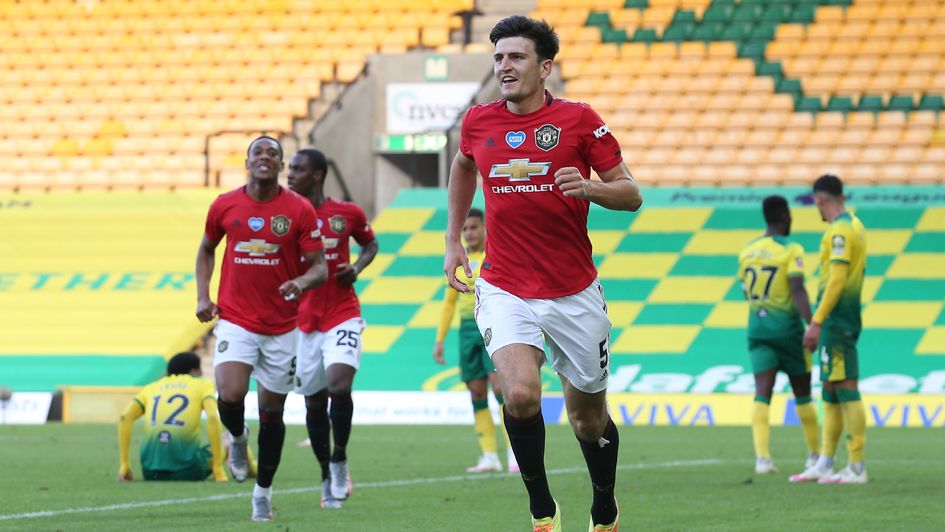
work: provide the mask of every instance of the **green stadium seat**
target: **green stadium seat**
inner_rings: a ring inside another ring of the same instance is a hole
[[[638,42],[651,43],[657,41],[656,30],[648,28],[639,28],[635,31],[631,41],[634,42]],[[625,31],[623,36],[626,36]],[[616,41],[609,41],[612,42],[618,42]]]
[[[761,16],[762,21],[780,22],[788,20],[793,10],[791,4],[784,3],[782,4],[771,4],[767,6]]]
[[[879,112],[883,110],[883,100],[881,96],[873,95],[865,95],[860,98],[857,109],[859,111]]]
[[[715,3],[707,9],[703,15],[702,22],[727,22],[732,19],[735,8],[731,5],[717,5]]]
[[[760,22],[755,24],[749,38],[754,41],[760,41],[769,42],[775,39],[777,23],[767,22]]]
[[[932,95],[926,94],[921,97],[919,104],[916,109],[919,110],[942,111],[945,107],[945,99],[940,95]]]
[[[785,78],[780,81],[776,86],[776,92],[779,93],[790,94],[797,98],[802,94],[802,88],[800,80]]]
[[[822,0],[820,5],[833,6],[851,6],[854,2],[851,0]]]
[[[737,51],[738,57],[743,58],[761,59],[764,55],[767,43],[765,42],[749,41],[747,42],[743,42],[738,46]]]
[[[624,4],[624,8],[631,8],[644,9],[650,6],[648,0],[627,0]]]
[[[700,25],[696,27],[691,36],[691,40],[707,42],[720,40],[722,31],[724,30],[725,24],[720,22],[708,22],[703,21]]]
[[[695,25],[697,21],[694,11],[688,10],[679,10],[675,12],[671,21],[671,25],[682,23],[686,23]]]
[[[799,96],[795,101],[795,110],[798,112],[807,112],[816,113],[821,110],[821,106],[820,99],[815,97]]]
[[[593,27],[595,26],[601,28],[610,28],[612,26],[608,12],[602,12],[590,11],[585,22],[585,26]]]
[[[886,109],[890,111],[909,111],[913,110],[913,100],[912,96],[906,95],[893,95],[890,99]]]
[[[751,23],[747,23],[732,21],[730,24],[726,25],[722,31],[720,38],[723,40],[740,41],[747,40],[751,33],[753,26]]]
[[[662,38],[663,41],[674,42],[681,42],[690,40],[695,28],[695,24],[685,23],[674,23],[664,31]]]
[[[808,24],[814,21],[816,6],[811,4],[798,4],[793,10],[787,22]]]
[[[621,44],[629,41],[626,30],[622,29],[605,28],[601,28],[602,43],[614,43]],[[648,30],[653,32],[655,41],[655,30]]]
[[[831,96],[826,107],[826,111],[836,111],[846,113],[851,111],[854,109],[852,98],[841,96]]]
[[[760,20],[764,10],[763,6],[742,3],[734,10],[731,20],[735,21],[752,22]]]
[[[773,78],[777,81],[784,77],[784,74],[782,66],[779,62],[771,62],[760,60],[756,64],[756,75],[763,76],[768,76]]]

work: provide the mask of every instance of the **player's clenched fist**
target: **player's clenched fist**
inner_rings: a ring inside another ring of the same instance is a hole
[[[561,167],[555,174],[555,183],[561,192],[566,196],[582,199],[587,199],[590,194],[590,182],[582,176],[579,170],[575,167]]]
[[[197,319],[201,322],[208,322],[215,318],[219,313],[218,307],[209,299],[200,299],[198,302],[198,306],[196,312]]]
[[[292,279],[282,284],[279,288],[279,290],[285,300],[290,301],[298,298],[304,290],[302,283],[296,279]]]

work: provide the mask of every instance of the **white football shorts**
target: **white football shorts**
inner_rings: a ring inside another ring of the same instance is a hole
[[[300,332],[298,342],[295,392],[306,396],[315,394],[328,386],[326,368],[334,364],[343,364],[359,369],[362,346],[361,334],[366,326],[362,318],[356,317],[345,321],[326,332],[314,332],[308,333]]]
[[[606,304],[600,282],[595,279],[587,288],[573,295],[549,299],[529,299],[516,296],[480,278],[476,280],[476,320],[490,357],[502,347],[516,343],[531,345],[541,349],[546,345],[551,367],[578,389],[587,393],[596,393],[606,389],[609,375],[609,347],[611,324],[607,315]]]
[[[253,333],[234,323],[220,319],[213,330],[217,340],[214,358],[214,367],[225,362],[239,362],[253,366],[252,377],[268,390],[277,393],[286,394],[293,390],[296,365],[295,348],[299,329],[294,329],[286,333],[278,335],[264,335]]]

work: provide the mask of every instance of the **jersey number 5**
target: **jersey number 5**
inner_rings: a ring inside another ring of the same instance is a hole
[[[763,295],[759,295],[755,293],[755,289],[759,276],[759,272],[749,265],[745,270],[745,274],[747,285],[747,291],[748,295],[751,300],[768,299],[773,280],[776,275],[778,270],[778,266],[761,266],[761,272],[769,274],[765,283]],[[747,279],[750,275],[750,281]]]
[[[182,394],[175,394],[167,397],[166,404],[171,405],[179,400],[179,405],[163,422],[164,425],[170,425],[183,426],[185,422],[175,419],[189,406],[189,400],[187,396]],[[157,412],[162,396],[163,395],[155,395],[153,405],[151,419],[151,426],[157,425]]]

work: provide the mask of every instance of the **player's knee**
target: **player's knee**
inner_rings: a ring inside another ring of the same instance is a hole
[[[242,387],[238,385],[227,385],[224,383],[218,386],[218,396],[220,400],[229,403],[235,403],[243,401],[247,391]]]
[[[473,380],[466,383],[471,395],[472,400],[483,400],[487,398],[487,392],[488,388],[485,379],[476,379],[478,380]]]
[[[328,404],[328,394],[326,389],[321,392],[311,395],[305,397],[305,403],[307,412],[326,412]]]
[[[574,434],[581,440],[589,442],[595,442],[602,436],[606,429],[607,423],[606,417],[602,418],[596,415],[578,414],[573,415],[569,414],[569,418]]]
[[[344,405],[351,404],[351,384],[343,385],[333,388],[329,385],[328,390],[328,397],[330,397],[333,404],[340,405]]]
[[[533,415],[540,409],[540,389],[534,390],[526,386],[507,386],[504,394],[505,406],[508,412],[517,417],[525,417]]]
[[[259,418],[260,424],[273,425],[281,425],[283,422],[283,410],[281,409],[276,410],[270,409],[259,409]]]

